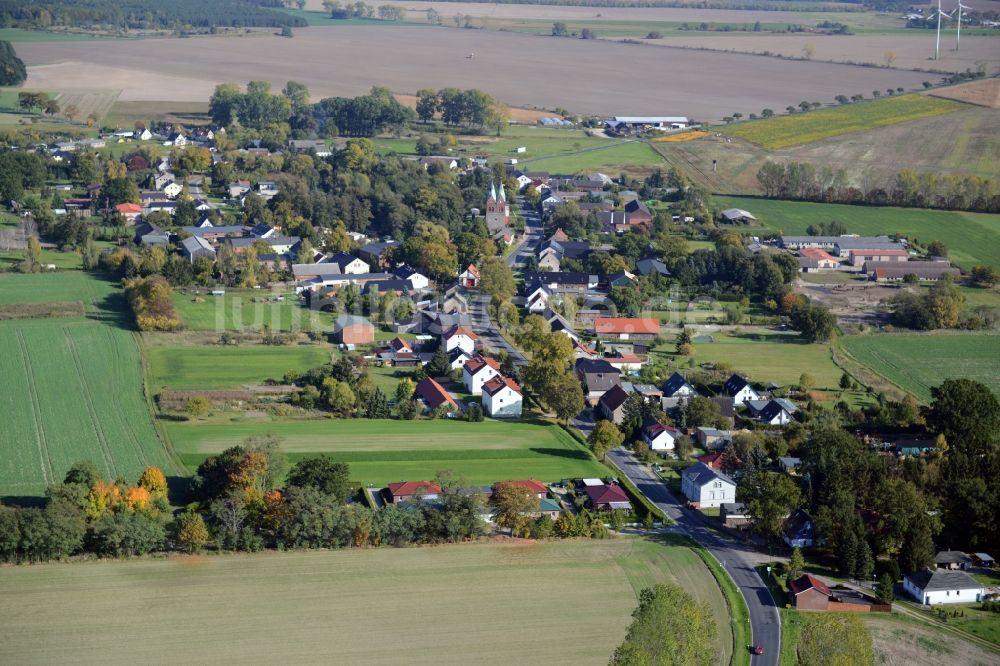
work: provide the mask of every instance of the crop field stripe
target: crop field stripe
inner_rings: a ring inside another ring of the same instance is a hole
[[[120,345],[123,338],[114,334],[110,328],[105,328],[105,334],[108,340],[108,344],[113,353],[113,361],[112,366],[115,370],[115,379],[112,385],[124,386],[128,384],[125,370],[127,366]],[[133,449],[139,462],[144,465],[149,466],[148,454],[142,446],[132,420],[128,418],[122,419],[123,425],[122,429]]]
[[[16,331],[16,335],[20,349],[22,362],[24,366],[28,389],[32,405],[32,410],[37,436],[37,442],[42,463],[42,469],[43,477],[46,483],[51,483],[55,477],[53,470],[50,453],[48,449],[34,375],[29,360],[29,354],[22,330],[19,327]]]
[[[78,350],[69,329],[64,327],[63,334],[67,347],[73,359],[81,384],[84,389],[82,398],[91,420],[100,447],[108,469],[117,478],[119,471],[109,445],[107,436],[93,402],[92,390],[89,384],[81,362]]]

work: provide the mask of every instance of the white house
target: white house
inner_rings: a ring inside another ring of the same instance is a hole
[[[681,432],[673,427],[665,426],[658,422],[654,421],[643,427],[642,432],[643,441],[647,444],[652,451],[672,451],[675,447],[676,440],[681,436]]]
[[[371,272],[371,268],[368,263],[346,252],[338,252],[324,259],[321,263],[332,264],[337,265],[340,269],[341,273],[345,275],[356,274],[366,274]]]
[[[163,193],[168,197],[172,198],[176,198],[182,191],[182,186],[175,181],[167,184],[162,188]]]
[[[980,602],[985,593],[985,587],[970,575],[962,571],[938,570],[927,569],[904,575],[904,590],[920,603],[926,605],[968,603]]]
[[[449,352],[449,362],[452,370],[464,368],[464,365],[473,357],[461,347],[457,347]]]
[[[688,382],[684,376],[679,373],[675,372],[671,376],[665,383],[663,387],[663,397],[670,398],[690,398],[698,395],[696,389]]]
[[[429,279],[415,269],[409,266],[404,265],[396,268],[394,272],[395,276],[399,279],[407,280],[413,290],[421,291],[428,288],[430,283]]]
[[[484,409],[487,415],[494,418],[520,418],[522,411],[522,397],[520,388],[514,380],[501,375],[497,375],[485,383],[482,387],[482,400]]]
[[[500,375],[500,364],[495,359],[479,355],[465,362],[463,369],[463,383],[467,390],[472,395],[481,395],[483,392],[483,385],[487,382]]]
[[[719,507],[724,503],[731,503],[736,501],[736,484],[729,476],[702,463],[701,461],[682,471],[682,492],[694,508]]]
[[[747,379],[738,374],[734,374],[725,382],[724,389],[725,394],[732,397],[735,404],[739,405],[752,400],[761,400],[762,396],[752,387]]]
[[[454,325],[442,335],[442,344],[446,352],[450,352],[455,349],[459,348],[471,355],[475,350],[476,341],[478,337],[474,332],[464,326]]]
[[[144,128],[140,130],[138,129],[133,133],[133,137],[138,140],[147,141],[152,139],[153,135],[148,129]]]
[[[781,398],[768,400],[752,400],[745,403],[749,410],[751,416],[762,423],[770,425],[785,425],[792,421],[792,415],[797,411],[797,407],[788,400]]]

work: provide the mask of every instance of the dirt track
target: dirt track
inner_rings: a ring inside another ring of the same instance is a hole
[[[809,62],[796,62],[754,56],[638,46],[618,43],[430,27],[374,26],[337,27],[300,29],[292,40],[272,36],[142,40],[89,43],[26,43],[18,45],[18,53],[30,67],[27,87],[51,90],[112,88],[122,90],[121,100],[205,101],[218,82],[266,79],[279,86],[292,79],[308,84],[315,97],[361,94],[375,84],[410,93],[422,87],[479,87],[514,106],[563,107],[581,113],[633,115],[645,114],[684,115],[715,121],[736,111],[747,113],[767,107],[780,109],[805,99],[831,102],[836,94],[900,86],[915,90],[927,76],[919,73]]]

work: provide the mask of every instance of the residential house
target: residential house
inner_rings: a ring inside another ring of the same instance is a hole
[[[458,277],[459,285],[466,288],[477,288],[480,280],[480,273],[474,264],[470,264]]]
[[[548,323],[552,332],[558,332],[564,334],[573,341],[577,341],[581,338],[575,331],[571,322],[561,315],[550,308],[546,308],[541,314],[542,318]]]
[[[137,140],[144,141],[148,141],[153,138],[153,134],[149,129],[145,128],[136,129],[133,134],[133,138]]]
[[[620,384],[621,373],[608,362],[600,359],[577,358],[574,365],[575,372],[583,385],[586,399],[591,406],[596,406],[601,397],[611,388]]]
[[[647,258],[636,261],[636,272],[640,275],[646,277],[653,275],[657,275],[665,277],[670,276],[670,272],[662,261],[654,258]]]
[[[499,362],[492,358],[480,355],[476,356],[465,362],[463,368],[463,383],[470,395],[481,395],[483,391],[483,385],[488,381],[496,377],[501,375]]]
[[[620,352],[615,353],[604,357],[612,366],[624,372],[639,371],[646,362],[645,358],[636,354],[628,354]]]
[[[720,519],[724,527],[732,529],[741,528],[747,526],[753,521],[745,503],[730,502],[730,503],[723,503],[720,508]]]
[[[368,263],[346,252],[338,252],[325,258],[321,263],[339,266],[341,274],[363,274],[370,273],[371,267]]]
[[[203,238],[196,236],[191,236],[180,242],[180,248],[183,255],[188,261],[192,263],[199,257],[203,256],[213,261],[215,260],[216,254],[215,250],[211,244]]]
[[[733,374],[724,384],[723,390],[726,395],[732,397],[735,403],[742,404],[748,401],[759,401],[763,397],[754,389],[746,378],[737,374]]]
[[[585,292],[592,289],[596,289],[599,283],[598,276],[579,272],[526,272],[524,276],[525,292],[531,291],[539,286],[543,286],[551,290],[560,290]]]
[[[503,484],[523,488],[527,490],[538,499],[545,499],[548,493],[548,489],[546,485],[538,480],[529,479],[527,480],[512,480],[499,482],[495,485]]]
[[[653,340],[660,334],[660,324],[657,319],[647,318],[621,318],[599,317],[594,321],[594,332],[599,337],[608,339],[629,340]]]
[[[717,450],[697,457],[696,460],[715,470],[722,470],[725,462],[726,456],[725,452]]]
[[[332,150],[330,146],[326,141],[306,139],[304,140],[296,140],[294,139],[289,141],[289,149],[294,152],[301,153],[312,153],[321,158],[332,156]]]
[[[259,181],[257,185],[259,195],[266,200],[269,200],[275,197],[280,191],[279,185],[274,181]]]
[[[935,557],[935,565],[938,569],[951,570],[964,570],[971,564],[971,560],[964,552],[948,550],[938,552]]]
[[[180,195],[183,189],[182,185],[176,182],[171,182],[162,187],[163,193],[168,197],[173,199]]]
[[[465,294],[457,285],[454,285],[445,291],[443,300],[441,306],[441,310],[446,313],[453,313],[466,314],[469,310],[469,305],[468,300]]]
[[[396,268],[393,273],[397,278],[408,281],[412,290],[420,291],[428,288],[430,283],[429,279],[418,271],[410,266],[403,265]]]
[[[374,326],[364,317],[346,314],[338,317],[334,323],[333,341],[338,344],[363,345],[374,343]]]
[[[790,423],[793,419],[793,414],[799,410],[793,403],[783,398],[775,398],[768,400],[750,400],[745,403],[751,417],[765,424],[772,425],[784,425]]]
[[[793,548],[811,548],[814,544],[814,525],[813,521],[807,512],[801,509],[796,509],[785,521],[782,527],[782,538],[788,547]]]
[[[828,586],[817,578],[809,574],[805,574],[789,583],[789,592],[792,597],[795,608],[799,610],[827,611],[832,594]]]
[[[278,229],[266,223],[259,223],[249,230],[250,235],[256,238],[265,239],[279,234]]]
[[[398,279],[386,279],[366,282],[361,294],[367,296],[373,293],[383,294],[392,292],[398,295],[409,294],[412,289],[411,283],[406,280]]]
[[[703,463],[699,462],[682,470],[682,492],[694,508],[704,508],[719,507],[724,503],[736,501],[736,484],[729,476],[718,470],[713,469]]]
[[[165,212],[174,217],[176,213],[178,202],[174,201],[153,201],[146,205],[145,209],[148,213],[152,213],[160,211]]]
[[[986,592],[985,586],[970,575],[962,571],[938,570],[929,569],[906,574],[903,578],[905,591],[919,603],[925,605],[952,604],[981,602]]]
[[[153,178],[153,185],[154,189],[162,191],[168,185],[176,182],[176,176],[170,172],[162,172],[154,175]],[[167,195],[170,196],[177,196],[175,195]]]
[[[778,461],[780,467],[785,473],[792,474],[796,473],[801,463],[801,458],[789,456],[779,457]]]
[[[437,381],[432,378],[426,378],[417,383],[415,390],[415,395],[423,404],[426,411],[433,412],[440,408],[447,408],[450,413],[458,413],[460,409],[457,403],[447,390],[444,389]]]
[[[456,347],[449,352],[449,363],[452,370],[461,369],[473,358],[471,354],[460,347]]]
[[[387,494],[390,502],[396,504],[407,501],[436,499],[442,491],[441,487],[436,483],[425,481],[403,481],[395,483],[390,483],[387,487]]]
[[[272,236],[268,238],[237,237],[225,237],[222,242],[229,245],[236,254],[242,254],[250,247],[256,244],[263,244],[269,246],[271,253],[282,255],[292,252],[302,243],[299,237]]]
[[[662,390],[664,398],[682,398],[689,399],[698,395],[696,389],[688,382],[684,376],[677,372],[674,372],[665,383]]]
[[[228,198],[231,200],[236,200],[240,199],[250,192],[251,188],[251,184],[249,180],[238,180],[228,184]]]
[[[712,427],[697,427],[695,431],[695,438],[699,446],[707,450],[723,448],[732,440],[732,432],[727,430],[723,430]]]
[[[749,212],[745,210],[737,208],[731,208],[721,211],[720,216],[722,222],[734,224],[749,224],[757,221],[757,218]]]
[[[129,202],[116,205],[115,208],[116,212],[124,217],[127,225],[133,225],[138,217],[140,217],[143,211],[142,207],[137,204]]]
[[[620,425],[624,419],[625,411],[625,405],[627,402],[630,394],[624,390],[620,384],[616,384],[608,389],[598,400],[598,410],[603,417],[616,425]]]
[[[456,348],[460,348],[471,355],[475,352],[476,342],[478,336],[469,328],[459,325],[454,325],[442,335],[442,345],[445,351],[449,352]]]
[[[619,510],[632,511],[632,504],[624,490],[616,483],[611,484],[589,485],[585,486],[585,492],[588,498],[588,503],[591,509],[595,511],[612,511]]]
[[[654,419],[649,419],[642,429],[642,436],[643,440],[652,451],[661,452],[674,450],[677,439],[683,434],[674,427],[664,425]]]
[[[482,404],[487,415],[493,418],[520,418],[522,413],[522,404],[523,400],[520,386],[512,379],[501,375],[497,375],[483,384],[482,389]]]
[[[644,203],[637,199],[627,203],[624,208],[628,216],[628,225],[631,227],[640,226],[651,227],[653,220],[653,215]]]
[[[170,239],[170,233],[144,220],[135,226],[134,241],[138,244],[164,247],[165,248],[169,245]]]
[[[539,516],[545,516],[553,520],[558,519],[562,512],[562,508],[559,501],[547,497],[539,499]]]
[[[388,259],[389,251],[398,246],[400,242],[393,240],[372,242],[359,248],[357,253],[359,258],[367,262],[371,267],[387,268],[391,265]]]

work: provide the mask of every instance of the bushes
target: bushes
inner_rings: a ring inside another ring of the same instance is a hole
[[[125,295],[133,311],[138,328],[143,331],[175,331],[181,329],[183,325],[179,315],[174,307],[171,297],[171,288],[166,279],[160,276],[153,276],[145,278],[136,278],[125,282]]]

